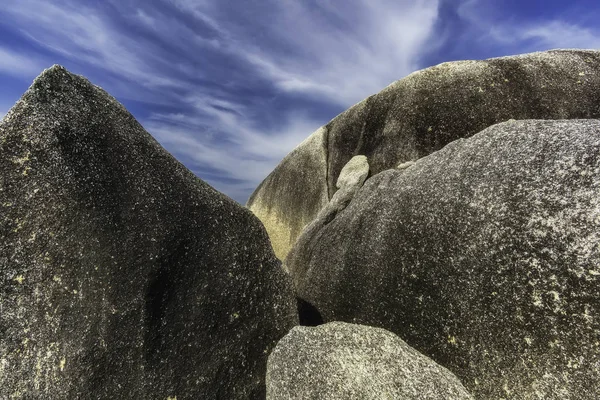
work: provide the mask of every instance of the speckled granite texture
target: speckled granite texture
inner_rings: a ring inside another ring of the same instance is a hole
[[[81,77],[56,66],[43,72],[0,124],[0,399],[264,399],[267,355],[281,337],[297,324],[296,306],[288,280],[273,253],[263,226],[251,213],[194,176],[161,147],[116,100]]]
[[[478,61],[461,61],[445,63],[413,73],[345,111],[312,135],[287,156],[261,184],[248,201],[248,206],[264,223],[278,257],[283,261],[305,226],[313,220],[336,192],[335,184],[344,165],[355,155],[368,156],[371,176],[409,161],[414,161],[439,149],[456,139],[471,136],[492,125],[511,119],[573,119],[600,118],[600,51],[582,50],[555,50],[552,51]]]
[[[600,120],[549,121],[529,120],[497,124],[467,139],[460,139],[403,170],[387,170],[367,180],[347,208],[326,220],[318,219],[307,228],[288,257],[286,266],[292,274],[298,296],[313,306],[324,322],[343,321],[382,327],[397,334],[410,345],[455,373],[476,399],[600,399],[600,297]]]
[[[389,399],[418,400],[471,400],[472,398],[457,378],[449,371],[415,350],[395,335],[383,329],[337,322],[332,322],[318,327],[296,327],[278,343],[269,358],[267,370],[267,400],[340,400],[355,399],[374,400]]]

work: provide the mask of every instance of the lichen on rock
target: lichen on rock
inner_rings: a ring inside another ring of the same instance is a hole
[[[264,377],[268,352],[298,321],[290,283],[274,255],[263,227],[253,214],[196,177],[162,148],[114,98],[82,77],[70,73],[58,65],[43,72],[0,124],[0,398],[40,399],[147,398],[196,398],[261,399],[265,392]]]
[[[305,226],[315,219],[336,193],[336,181],[342,169],[351,158],[357,155],[365,155],[369,160],[371,175],[426,156],[457,139],[469,137],[492,125],[509,120],[600,118],[600,50],[553,50],[551,51],[477,61],[472,60],[448,62],[413,73],[397,81],[345,111],[312,135],[310,141],[318,146],[302,144],[285,158],[254,192],[247,205],[265,224],[279,258],[283,261]]]
[[[324,322],[343,321],[383,327],[397,334],[410,345],[454,372],[476,398],[497,399],[599,399],[600,387],[588,383],[600,380],[600,252],[600,122],[596,120],[528,120],[499,123],[467,139],[455,141],[402,171],[389,169],[370,178],[344,210],[327,222],[319,218],[306,229],[286,259],[286,267],[294,281],[297,297],[313,306]]]
[[[278,343],[269,358],[267,372],[267,400],[288,400],[321,399],[325,400],[366,399],[445,400],[469,400],[473,398],[452,373],[409,346],[397,336],[383,329],[338,322],[332,322],[316,327],[296,327]]]

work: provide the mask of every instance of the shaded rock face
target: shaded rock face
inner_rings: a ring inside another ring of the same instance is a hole
[[[362,399],[449,400],[472,399],[461,383],[452,373],[409,346],[395,335],[383,329],[337,322],[332,322],[315,328],[303,327],[296,327],[279,342],[269,357],[267,371],[267,400],[294,399],[327,399],[331,400]]]
[[[338,320],[382,327],[399,335],[407,343],[455,373],[476,398],[495,399],[600,399],[600,386],[591,383],[600,381],[600,120],[507,122],[493,126],[470,138],[458,140],[403,170],[387,170],[369,179],[348,206],[330,221],[317,220],[304,232],[286,261],[299,297],[318,311],[324,322]]]
[[[279,339],[297,323],[296,307],[288,279],[273,254],[263,227],[253,215],[194,176],[162,148],[116,100],[84,79],[56,66],[44,72],[0,124],[0,398],[80,399],[162,399],[171,398],[234,399],[263,398],[267,355]]]
[[[572,50],[556,50],[546,52],[478,61],[463,61],[446,63],[413,73],[344,112],[318,131],[285,158],[257,189],[248,202],[248,206],[264,223],[274,243],[284,243],[275,245],[277,256],[283,260],[301,231],[298,227],[313,220],[336,192],[335,183],[344,165],[355,155],[368,156],[372,175],[406,162],[416,160],[459,138],[468,137],[494,124],[512,119],[557,119],[600,118],[600,51]],[[319,146],[306,145],[318,141]]]

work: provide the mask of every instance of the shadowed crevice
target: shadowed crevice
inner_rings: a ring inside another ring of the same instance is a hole
[[[163,320],[165,317],[165,309],[172,291],[172,287],[171,277],[166,267],[162,267],[151,276],[146,295],[146,344],[147,346],[146,355],[149,362],[157,362],[163,345]]]
[[[320,313],[316,307],[310,303],[300,298],[297,298],[297,305],[300,325],[305,326],[316,326],[320,325],[324,323],[323,319]]]

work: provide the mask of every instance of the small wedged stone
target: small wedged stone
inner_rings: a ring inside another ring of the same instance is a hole
[[[342,169],[336,183],[337,189],[341,189],[344,187],[354,187],[358,188],[363,185],[369,173],[369,166],[367,156],[361,155],[352,157]]]
[[[399,163],[396,167],[396,169],[400,170],[404,170],[415,164],[415,162],[413,161],[406,161],[408,162],[403,162]]]
[[[369,173],[369,166],[367,158],[361,155],[352,158],[342,170],[336,184],[338,189],[330,201],[319,213],[315,221],[321,221],[328,224],[339,212],[345,209],[360,188],[364,183]],[[308,230],[313,229],[310,224],[304,229]]]

